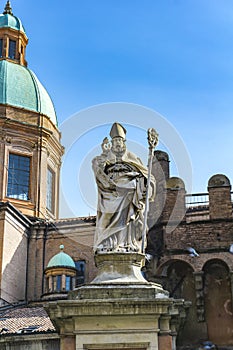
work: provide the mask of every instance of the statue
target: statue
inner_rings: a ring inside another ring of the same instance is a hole
[[[102,145],[102,154],[93,159],[93,170],[95,174],[98,191],[98,200],[96,228],[94,243],[94,250],[96,253],[119,252],[139,252],[143,233],[145,203],[148,199],[153,200],[155,193],[155,181],[152,175],[149,174],[149,186],[147,186],[148,174],[148,169],[144,167],[140,159],[135,155],[126,149],[125,141],[126,131],[124,127],[118,123],[113,123],[110,133],[111,144],[107,138],[104,139]]]

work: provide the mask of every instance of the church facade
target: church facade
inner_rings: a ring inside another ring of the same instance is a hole
[[[35,74],[28,68],[26,58],[27,35],[20,19],[14,16],[8,0],[0,20],[0,191],[0,349],[60,349],[60,335],[42,306],[49,301],[66,299],[69,292],[78,287],[93,280],[97,272],[94,261],[93,246],[96,217],[82,217],[63,219],[58,217],[59,187],[61,160],[64,150],[61,144],[61,137],[57,124],[56,112],[51,98]],[[147,251],[148,259],[142,272],[149,281],[162,284],[174,299],[187,299],[187,310],[176,325],[167,332],[178,345],[173,344],[173,349],[178,348],[195,349],[207,340],[217,345],[219,349],[233,349],[233,256],[231,249],[233,238],[232,194],[230,181],[225,175],[217,174],[209,179],[207,192],[202,194],[187,194],[182,179],[170,176],[168,155],[161,151],[155,151],[152,171],[156,180],[157,194],[155,200],[150,206],[148,223],[149,227]]]

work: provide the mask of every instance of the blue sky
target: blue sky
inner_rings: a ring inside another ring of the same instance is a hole
[[[35,72],[50,94],[55,104],[59,126],[76,113],[91,106],[112,102],[123,102],[145,106],[158,112],[176,129],[184,143],[190,158],[193,173],[192,180],[192,192],[206,192],[208,180],[214,173],[225,173],[233,182],[233,139],[232,135],[233,125],[233,4],[231,0],[139,0],[58,1],[47,1],[11,0],[14,14],[21,18],[29,38],[27,53],[28,66]],[[70,152],[71,164],[82,164],[84,151],[89,152],[102,140],[109,128],[99,128],[98,134],[90,134],[91,139],[80,139],[75,148]],[[67,194],[75,215],[87,215],[93,212],[77,193],[76,198]],[[142,137],[140,133],[132,132],[129,138]],[[173,163],[171,175],[179,175]],[[145,125],[145,128],[152,126],[159,129],[159,125]],[[67,191],[73,192],[66,183]],[[73,169],[66,169],[67,173]]]

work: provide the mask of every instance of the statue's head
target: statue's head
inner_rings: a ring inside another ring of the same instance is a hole
[[[124,153],[126,149],[125,142],[125,136],[127,131],[126,130],[122,125],[118,123],[114,123],[112,126],[110,133],[110,135],[112,139],[112,151],[116,154],[120,154]]]

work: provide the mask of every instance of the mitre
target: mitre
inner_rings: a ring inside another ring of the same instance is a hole
[[[111,138],[113,139],[115,137],[120,137],[124,139],[125,141],[125,136],[127,131],[126,130],[122,125],[118,123],[114,123],[112,126],[110,133]]]

